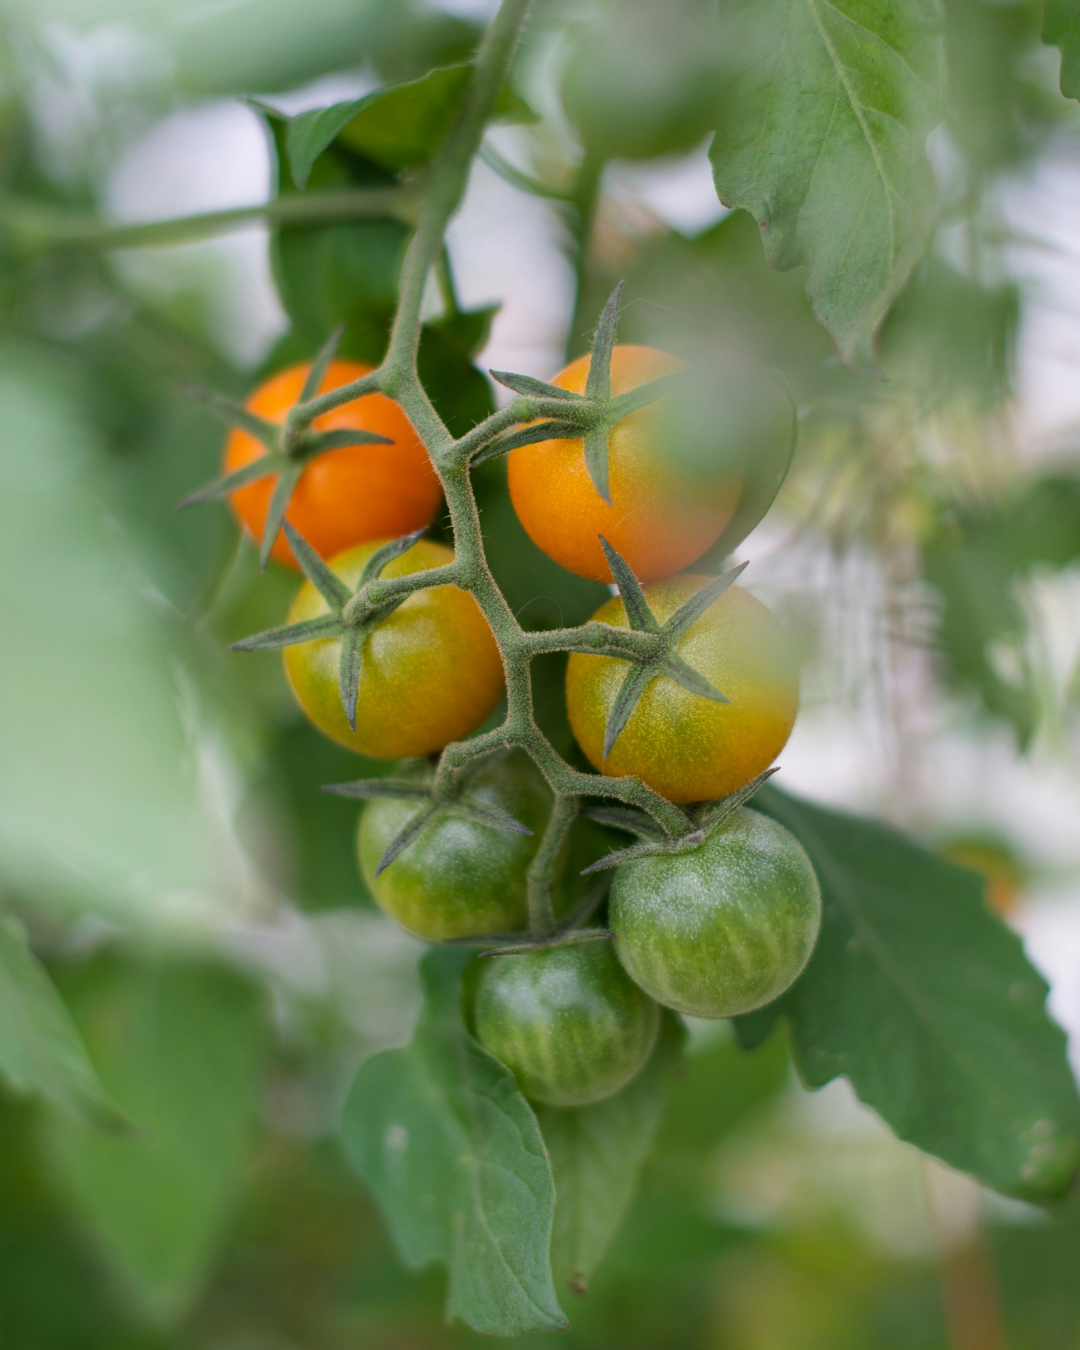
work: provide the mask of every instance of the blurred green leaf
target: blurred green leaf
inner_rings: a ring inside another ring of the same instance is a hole
[[[516,1335],[535,1328],[557,1329],[566,1326],[552,1283],[548,1256],[555,1199],[551,1170],[535,1116],[508,1071],[482,1049],[465,1028],[461,1010],[460,978],[467,954],[437,949],[424,958],[422,970],[427,1002],[417,1032],[408,1048],[381,1053],[366,1063],[357,1075],[345,1110],[344,1141],[351,1163],[377,1194],[404,1261],[415,1268],[437,1260],[449,1267],[448,1314],[489,1335]]]
[[[0,913],[0,1071],[14,1090],[23,1094],[36,1094],[93,1124],[119,1126],[129,1123],[103,1087],[57,989],[29,947],[24,926],[12,916]]]
[[[60,1119],[52,1120],[46,1140],[56,1179],[106,1259],[150,1315],[167,1323],[182,1313],[206,1275],[239,1188],[258,1113],[265,1036],[259,998],[247,983],[221,967],[190,964],[123,966],[110,962],[99,964],[74,981],[70,993],[73,1012],[107,1088],[140,1129],[124,1136],[94,1132]]]
[[[204,908],[230,905],[222,871],[223,859],[195,765],[198,735],[205,730],[185,667],[186,650],[175,617],[150,586],[115,515],[102,501],[103,448],[70,386],[63,363],[11,343],[0,356],[0,454],[5,466],[5,490],[0,495],[0,622],[4,652],[4,697],[0,702],[0,867],[11,886],[34,903],[90,905],[126,922],[149,922],[177,912],[180,895]],[[227,774],[232,764],[219,747],[219,769]]]
[[[393,173],[405,167],[423,164],[433,155],[448,132],[467,86],[472,65],[463,64],[431,71],[418,79],[376,90],[362,98],[304,112],[288,120],[286,143],[293,180],[300,189],[306,187],[314,161],[335,139]],[[503,88],[492,119],[498,122],[535,121],[535,115],[510,89]]]
[[[990,651],[996,641],[1022,646],[1027,621],[1016,597],[1016,584],[1039,565],[1059,570],[1080,558],[1080,478],[1060,473],[1033,480],[998,503],[971,506],[946,513],[922,548],[922,572],[943,600],[939,634],[949,676],[959,685],[976,690],[986,710],[1012,723],[1022,744],[1026,744],[1035,729],[1035,696],[1022,665],[1018,671],[1022,684],[1006,683],[992,662]]]
[[[623,158],[644,159],[687,151],[723,121],[728,72],[715,5],[702,0],[669,0],[661,5],[652,0],[606,0],[570,33],[570,53],[562,83],[562,100],[589,153],[599,159]]]
[[[1043,36],[1045,43],[1059,47],[1061,54],[1061,68],[1060,85],[1063,96],[1080,99],[1080,3],[1076,0],[1046,0]]]
[[[636,1191],[639,1173],[650,1151],[666,1103],[670,1077],[681,1056],[686,1033],[678,1019],[668,1012],[663,1020],[657,1045],[646,1067],[623,1089],[592,1105],[575,1108],[538,1107],[536,1113],[551,1159],[557,1198],[552,1239],[552,1262],[555,1272],[580,1294],[610,1244]]]
[[[929,242],[936,208],[936,189],[925,151],[926,136],[940,118],[944,60],[941,15],[937,0],[847,0],[840,6],[811,0],[739,0],[733,34],[745,66],[733,94],[731,122],[711,150],[718,195],[725,204],[750,210],[761,227],[770,264],[781,270],[804,264],[806,287],[815,315],[832,335],[845,361],[860,374],[877,374],[872,337]]]
[[[772,1005],[735,1021],[743,1043],[757,1043],[781,1015],[790,1020],[795,1058],[806,1084],[816,1088],[843,1074],[861,1099],[878,1112],[898,1136],[1005,1193],[1036,1202],[1065,1194],[1080,1167],[1080,1099],[1065,1056],[1065,1035],[1045,1012],[1046,982],[1025,958],[1020,940],[984,905],[982,880],[924,850],[884,824],[825,810],[767,787],[756,796],[754,805],[790,829],[806,848],[820,880],[824,905],[822,931],[809,965],[790,990]]]

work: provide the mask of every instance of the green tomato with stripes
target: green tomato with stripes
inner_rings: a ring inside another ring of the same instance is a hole
[[[475,1031],[482,1045],[513,1072],[523,1093],[534,1101],[560,1107],[582,1106],[600,1100],[626,1085],[639,1072],[651,1053],[659,1025],[659,1006],[626,976],[608,940],[600,940],[485,959],[476,984],[474,1010]]]
[[[810,860],[796,838],[772,818],[740,807],[689,853],[645,855],[618,867],[611,890],[609,925],[615,934],[618,957],[633,980],[659,1002],[682,1013],[707,1018],[731,1017],[767,1004],[788,988],[808,962],[822,921],[820,888]]]
[[[513,833],[447,808],[438,810],[386,870],[377,871],[385,849],[427,804],[421,800],[377,797],[368,802],[361,813],[357,836],[358,859],[366,885],[380,908],[413,934],[432,942],[483,935],[512,933],[524,927],[527,916],[527,869],[536,852],[550,810],[551,794],[539,773],[519,750],[481,760],[464,785],[467,798],[499,808],[532,832]]]

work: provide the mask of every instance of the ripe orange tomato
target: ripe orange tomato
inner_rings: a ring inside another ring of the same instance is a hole
[[[381,759],[428,755],[471,733],[490,714],[501,696],[504,680],[502,662],[493,634],[473,596],[450,584],[414,592],[366,637],[362,651],[354,733],[346,720],[339,687],[340,638],[319,639],[285,648],[283,654],[287,677],[300,707],[323,733],[356,752]],[[424,539],[382,568],[384,579],[451,563],[453,551]],[[332,570],[354,588],[368,560],[384,540],[361,543],[329,560]],[[326,601],[309,581],[300,586],[287,622],[300,622],[329,612]]]
[[[712,800],[734,792],[769,767],[788,739],[798,707],[798,661],[786,634],[769,610],[741,587],[731,586],[685,631],[677,645],[678,653],[732,701],[722,704],[693,693],[662,675],[648,685],[606,760],[602,757],[608,714],[630,666],[616,657],[570,654],[566,686],[569,719],[576,738],[593,766],[610,777],[635,776],[668,800],[680,803]],[[685,574],[643,588],[651,609],[661,624],[709,579]],[[594,619],[619,627],[628,627],[622,600],[616,597],[597,610]]]
[[[361,429],[389,437],[394,443],[349,446],[318,455],[307,464],[292,495],[285,517],[323,558],[364,540],[400,536],[430,524],[437,510],[442,490],[425,449],[399,404],[375,392],[325,414],[313,423],[314,430]],[[266,420],[281,424],[298,400],[311,364],[297,364],[270,377],[253,392],[244,406]],[[231,494],[231,505],[240,522],[257,541],[261,538],[277,475],[255,481]],[[265,453],[263,446],[247,432],[234,428],[226,441],[223,471],[231,473]],[[332,361],[319,391],[324,393],[370,373],[371,367],[350,361]],[[272,558],[299,571],[283,531],[273,545]]]
[[[621,554],[641,581],[655,580],[681,570],[700,557],[718,537],[735,512],[742,476],[711,483],[680,476],[666,457],[660,440],[656,405],[649,405],[627,416],[614,427],[608,439],[610,506],[605,503],[588,475],[582,438],[551,440],[517,448],[508,455],[509,490],[516,512],[527,533],[545,553],[571,572],[600,582],[613,580],[597,537],[603,535]],[[684,362],[672,355],[646,346],[616,345],[611,356],[611,389],[615,396],[686,367]],[[587,355],[572,362],[551,381],[557,386],[583,394],[591,358]]]

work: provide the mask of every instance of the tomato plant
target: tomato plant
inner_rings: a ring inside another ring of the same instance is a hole
[[[518,931],[527,920],[527,867],[535,856],[550,807],[550,793],[528,760],[517,752],[480,762],[469,781],[469,800],[496,807],[528,828],[532,833],[515,833],[446,806],[433,813],[407,847],[384,871],[377,870],[387,848],[424,809],[423,803],[401,798],[378,798],[368,803],[361,814],[357,836],[358,857],[365,882],[381,908],[410,931],[430,941]]]
[[[511,450],[508,460],[509,490],[518,517],[535,543],[568,570],[597,581],[613,579],[598,539],[603,536],[624,556],[640,580],[653,580],[678,571],[695,561],[712,545],[733,516],[742,477],[728,473],[710,477],[682,475],[665,445],[655,404],[631,412],[615,424],[606,441],[610,500],[605,500],[592,477],[582,438],[548,439]],[[616,397],[682,370],[686,364],[670,354],[648,347],[617,344],[611,352],[610,389]],[[552,385],[583,395],[586,390],[592,358],[584,355],[553,377]]]
[[[635,858],[617,869],[611,895],[611,921],[619,957],[631,977],[656,1000],[681,1012],[701,1017],[732,1017],[758,1008],[783,994],[807,963],[818,932],[821,913],[820,890],[812,865],[800,843],[782,825],[754,811],[740,808],[691,852]]]
[[[641,1069],[653,1048],[659,1021],[658,1005],[625,976],[609,943],[598,941],[492,958],[486,962],[476,984],[474,1012],[477,1036],[485,1048],[512,1071],[526,1096],[536,1101],[562,1107],[579,1106],[598,1101],[625,1086]]]
[[[610,776],[633,775],[669,800],[680,802],[707,801],[734,792],[769,767],[788,740],[798,707],[798,668],[789,637],[765,607],[744,589],[731,585],[679,638],[677,651],[726,697],[724,702],[704,698],[665,675],[658,675],[645,689],[613,747],[605,756],[605,730],[625,675],[625,663],[612,657],[573,653],[568,664],[566,686],[569,717],[577,740],[594,766]],[[668,619],[706,584],[706,578],[682,575],[645,588],[645,598],[659,622]],[[617,627],[630,627],[623,600],[613,599],[599,609],[593,619]]]
[[[355,707],[355,729],[350,726],[340,689],[341,638],[322,638],[289,646],[284,653],[285,668],[294,696],[307,715],[324,734],[359,753],[381,758],[426,755],[469,733],[489,715],[502,693],[503,673],[498,649],[487,623],[472,596],[450,585],[412,591],[394,612],[366,636],[361,651]],[[385,574],[410,577],[453,562],[452,551],[432,542],[422,540],[386,567]],[[329,613],[328,602],[309,580],[299,588],[289,613],[290,624],[311,621]],[[331,560],[334,573],[346,583],[355,582],[378,548],[378,540],[353,547]],[[468,682],[456,679],[454,675],[464,663],[471,670]]]
[[[574,1327],[568,1344],[648,1350],[658,1343],[879,1346],[884,1325],[902,1350],[946,1343],[925,1287],[896,1316],[904,1281],[931,1280],[930,1258],[891,1259],[836,1222],[820,1138],[779,1142],[784,1170],[818,1166],[832,1245],[827,1262],[775,1215],[764,1238],[727,1221],[729,1133],[788,1106],[792,1064],[808,1090],[839,1078],[903,1140],[1001,1193],[1049,1208],[1080,1175],[1080,1102],[1040,974],[982,896],[989,852],[1017,860],[1027,812],[1008,799],[983,850],[948,845],[945,756],[996,717],[1045,754],[1069,752],[1078,679],[1049,591],[1080,558],[1080,489],[1066,434],[1048,471],[1008,401],[1020,313],[1024,372],[1032,349],[1012,211],[1028,155],[1051,185],[1065,171],[1040,32],[1061,49],[1063,89],[1080,93],[1080,0],[1010,4],[781,0],[500,0],[485,29],[455,5],[298,6],[263,0],[154,29],[185,81],[142,104],[144,44],[26,27],[4,94],[0,427],[18,449],[5,460],[5,698],[0,700],[0,1142],[0,1323],[14,1350],[107,1350],[125,1344],[339,1344],[343,1335],[471,1345],[469,1331],[441,1331],[431,1300],[480,1333],[511,1337]],[[251,89],[290,91],[231,110],[267,132],[269,200],[162,221],[98,221],[150,109]],[[975,1327],[949,1327],[951,1341],[1058,1350],[1080,1326],[997,1325],[990,1253],[1023,1232],[1071,1276],[1078,1239],[1065,1215],[985,1243],[977,1203],[958,1205],[936,1259],[950,1319],[985,1297]],[[183,244],[255,223],[265,232],[279,307],[249,347],[229,346],[218,293],[141,287],[133,249],[165,269]],[[813,795],[875,796],[926,836],[814,804],[768,782],[799,711],[798,649],[812,654],[808,692],[834,715],[855,694],[873,734],[833,741],[829,718],[807,718],[783,768]],[[517,288],[550,276],[497,194],[514,191],[566,273],[565,324],[530,315]],[[183,501],[230,500],[234,513],[175,514],[174,497],[221,458],[205,410],[230,426],[221,476]],[[141,101],[115,118],[113,68],[129,49]],[[531,373],[480,368],[511,341],[527,350]],[[1012,870],[1007,918],[1027,917],[1027,859]],[[242,652],[284,649],[285,686],[278,666],[210,652],[216,640]],[[285,574],[258,575],[272,556],[305,578],[288,609]],[[1035,1281],[1003,1261],[1002,1298]],[[786,591],[774,615],[753,595]],[[495,277],[504,244],[513,287]]]

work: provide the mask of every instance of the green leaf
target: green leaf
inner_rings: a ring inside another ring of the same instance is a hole
[[[452,434],[460,437],[494,410],[491,386],[486,375],[473,364],[473,358],[486,343],[497,306],[448,315],[425,325],[422,331],[418,357],[418,372],[425,389]]]
[[[1080,98],[1080,3],[1076,0],[1046,0],[1045,14],[1042,34],[1044,43],[1057,46],[1061,52],[1061,66],[1060,85],[1062,94],[1071,98]]]
[[[21,1094],[36,1094],[93,1124],[120,1125],[128,1123],[102,1085],[60,995],[45,970],[30,949],[23,925],[12,916],[0,914],[0,1073],[12,1089]]]
[[[770,263],[781,270],[805,264],[807,293],[816,316],[832,335],[846,363],[861,374],[878,374],[872,342],[878,325],[929,243],[936,211],[936,188],[925,150],[926,136],[940,119],[943,78],[942,21],[939,0],[741,0],[736,50],[746,53],[729,124],[710,150],[718,194],[726,205],[749,209],[761,226]]]
[[[408,1048],[381,1053],[366,1063],[357,1075],[345,1111],[344,1142],[351,1163],[377,1195],[404,1261],[413,1268],[438,1260],[449,1268],[448,1314],[487,1334],[516,1335],[535,1328],[561,1329],[567,1325],[554,1293],[548,1257],[555,1197],[550,1165],[534,1114],[507,1071],[475,1042],[462,1023],[460,975],[469,955],[445,950],[429,953],[422,966],[427,1005],[414,1038]]]
[[[788,993],[770,1007],[736,1022],[743,1043],[757,1043],[781,1014],[790,1019],[794,1052],[804,1081],[816,1088],[844,1074],[862,1101],[876,1110],[900,1137],[1005,1193],[1036,1202],[1064,1194],[1080,1166],[1080,1100],[1065,1057],[1065,1037],[1043,1008],[1048,986],[1026,959],[1019,939],[985,907],[980,879],[930,853],[883,824],[819,808],[765,786],[754,805],[791,830],[807,850],[820,880],[824,905],[821,935],[809,965]]]
[[[286,143],[293,179],[304,188],[316,159],[336,139],[373,162],[392,171],[426,162],[436,151],[449,130],[468,83],[471,65],[462,64],[431,71],[418,79],[380,89],[360,99],[306,112],[289,120]],[[495,121],[519,122],[536,120],[526,104],[509,90],[504,90],[496,106]]]
[[[647,1065],[629,1085],[599,1102],[580,1108],[537,1107],[537,1115],[550,1155],[555,1178],[557,1199],[552,1240],[552,1264],[559,1277],[567,1279],[575,1292],[584,1292],[587,1281],[608,1248],[635,1193],[640,1172],[649,1153],[666,1104],[668,1079],[680,1060],[685,1031],[676,1016],[666,1012],[657,1044]]]
[[[128,1136],[94,1132],[60,1119],[52,1120],[46,1138],[54,1175],[103,1255],[150,1315],[164,1322],[179,1317],[205,1278],[240,1185],[258,1113],[264,1034],[258,999],[247,983],[219,967],[197,964],[124,967],[111,963],[87,971],[71,992],[72,1009],[108,1090],[140,1129]]]

